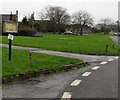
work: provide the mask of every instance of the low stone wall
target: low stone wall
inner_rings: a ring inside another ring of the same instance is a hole
[[[46,75],[54,73],[62,72],[74,69],[75,67],[76,69],[80,67],[77,66],[82,65],[84,66],[88,64],[87,62],[79,62],[81,63],[72,64],[58,67],[47,69],[42,69],[38,71],[33,71],[22,74],[13,75],[9,76],[6,76],[2,78],[2,83],[8,83],[16,81],[24,80],[30,78],[39,76],[44,75]]]

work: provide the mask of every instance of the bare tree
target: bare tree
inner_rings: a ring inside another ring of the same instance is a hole
[[[105,18],[100,20],[101,22],[101,24],[105,25],[103,26],[108,26],[112,24],[113,24],[113,20],[109,18]]]
[[[57,31],[59,34],[61,32],[62,28],[64,28],[65,25],[69,23],[70,19],[70,17],[67,12],[65,8],[54,6],[49,6],[45,8],[46,9],[39,14],[41,15],[39,15],[42,20],[49,20],[51,23],[53,30],[54,28],[54,33]]]
[[[89,13],[85,11],[79,11],[75,13],[74,13],[72,17],[74,22],[74,24],[75,24],[79,25],[80,31],[81,36],[83,34],[83,30],[85,26],[91,26],[93,23],[93,19]]]
[[[100,25],[99,23],[101,31],[105,32],[103,33],[105,34],[111,31],[112,31],[112,26],[115,24],[113,20],[109,18],[105,18],[100,20]]]

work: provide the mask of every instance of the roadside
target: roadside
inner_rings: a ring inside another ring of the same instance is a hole
[[[12,52],[12,61],[8,60],[8,48],[3,47],[2,50],[3,50],[2,55],[2,75],[1,74],[2,78],[2,83],[8,83],[12,81],[12,82],[14,81],[27,79],[33,77],[39,76],[43,75],[42,76],[47,74],[47,75],[52,73],[56,73],[64,71],[67,71],[72,69],[84,67],[86,65],[82,60],[71,58],[59,56],[50,55],[46,54],[38,53],[32,53],[32,54],[28,51],[23,50],[19,50],[13,49]]]
[[[109,55],[115,56],[113,55],[118,55],[118,47],[107,35],[97,34],[84,36],[80,36],[64,35],[58,35],[47,34],[40,38],[41,37],[30,37],[20,36],[16,36],[12,42],[13,45],[16,46],[26,47],[37,48],[44,50],[57,51],[61,52],[74,53],[78,54],[95,55]],[[2,43],[4,44],[8,44],[8,41],[7,36],[2,36]]]
[[[44,53],[54,55],[67,57],[81,59],[90,63],[91,65],[87,67],[79,69],[61,73],[47,76],[45,76],[37,78],[33,78],[23,81],[16,83],[7,84],[3,84],[3,89],[2,94],[3,92],[3,98],[56,98],[59,93],[61,93],[61,92],[71,81],[72,80],[76,78],[79,74],[84,72],[88,70],[94,66],[98,65],[99,62],[111,59],[117,56],[96,56],[76,54],[60,52],[53,51],[47,50],[42,50],[34,48],[22,47],[17,46],[13,46],[14,49],[26,50],[28,51],[40,53]],[[8,47],[8,45],[3,45],[4,47]]]
[[[120,36],[109,36],[119,47],[120,49],[120,42],[119,44],[120,38]]]
[[[59,93],[63,90],[70,81],[77,77],[78,77],[79,74],[85,72],[87,70],[88,70],[94,66],[98,64],[96,63],[92,63],[90,66],[83,68],[75,70],[72,70],[68,72],[58,73],[60,74],[55,74],[47,76],[40,77],[36,78],[33,78],[23,81],[17,83],[3,84],[2,87],[3,91],[2,89],[3,98],[56,98]]]
[[[13,46],[14,50],[15,49],[25,50],[33,52],[42,53],[53,55],[62,56],[67,57],[80,59],[86,61],[90,63],[91,65],[87,67],[79,69],[61,73],[47,76],[36,78],[32,78],[18,83],[14,83],[8,84],[7,85],[3,84],[3,88],[2,95],[3,93],[3,98],[56,98],[61,91],[63,91],[63,90],[68,84],[69,83],[77,77],[82,73],[86,71],[91,69],[93,67],[99,65],[100,62],[104,61],[108,61],[109,59],[113,59],[117,56],[97,56],[89,55],[77,54],[61,52],[47,50],[43,50],[35,48],[22,47],[18,46]],[[0,44],[0,46],[8,47],[8,45],[4,45]]]

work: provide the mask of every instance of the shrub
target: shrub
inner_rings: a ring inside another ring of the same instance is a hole
[[[36,30],[29,27],[24,27],[20,28],[18,32],[19,32],[19,35],[26,36],[34,36],[36,34]]]

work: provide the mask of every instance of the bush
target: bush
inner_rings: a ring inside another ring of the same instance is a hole
[[[36,30],[29,27],[24,27],[20,28],[18,32],[19,32],[20,35],[25,36],[34,36],[36,34]]]

